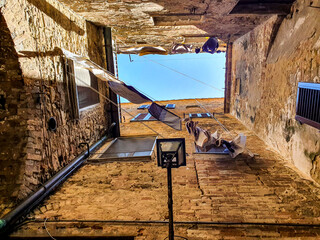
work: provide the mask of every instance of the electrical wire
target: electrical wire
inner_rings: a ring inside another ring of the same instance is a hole
[[[44,221],[44,227],[47,233],[51,238],[51,239],[56,240],[50,233],[47,228],[46,226],[46,222],[48,218],[47,217]]]
[[[202,84],[210,87],[218,91],[223,92],[224,92],[224,91],[209,84],[200,80],[183,73],[172,68],[158,62],[145,57],[146,56],[141,56],[144,58],[152,62],[162,66],[172,71],[177,73],[190,79],[194,81],[198,82]]]
[[[98,94],[102,97],[107,101],[116,106],[117,107],[119,107],[117,103],[113,102],[112,100],[108,98],[104,95],[95,89],[93,88],[84,81],[79,78],[74,74],[73,74],[70,72],[67,73],[70,75],[71,75],[82,83],[84,84],[89,88]],[[163,137],[162,135],[155,130],[144,123],[140,121],[138,122],[140,123],[148,128],[158,135],[162,137]],[[133,115],[123,108],[120,107],[121,109],[122,110],[132,117],[134,117]]]
[[[224,92],[224,91],[209,84],[200,80],[183,73],[167,66],[160,63],[154,60],[152,60],[144,56],[141,56],[147,60],[157,64],[179,74],[188,78],[194,81],[198,82],[202,84],[210,87],[218,91],[223,92]],[[118,40],[124,44],[125,44],[124,42],[119,39]]]
[[[276,222],[226,222],[204,221],[174,221],[174,225],[207,225],[230,226],[273,226],[296,227],[313,227],[320,228],[320,223],[289,223],[291,222],[286,223]],[[71,219],[51,220],[49,219],[45,222],[62,223],[98,223],[121,224],[168,224],[168,221],[158,220],[101,220],[95,219],[87,220]],[[45,219],[36,218],[32,219],[29,218],[24,222],[17,226],[21,227],[29,223],[42,223]]]
[[[211,58],[187,58],[179,59],[175,58],[177,59],[171,59],[159,60],[159,59],[156,61],[160,62],[175,61],[179,61],[192,60],[196,60],[213,59]],[[150,60],[133,60],[130,62],[147,62]],[[225,57],[221,57],[221,59],[223,58]]]

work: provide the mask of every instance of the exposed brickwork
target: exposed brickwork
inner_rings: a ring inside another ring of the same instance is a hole
[[[23,172],[24,164],[26,157],[24,150],[27,143],[27,121],[28,119],[24,113],[27,108],[27,102],[25,91],[25,85],[21,75],[21,72],[16,51],[8,28],[6,22],[1,13],[0,14],[0,91],[0,99],[1,103],[0,108],[0,144],[1,148],[0,155],[0,206],[1,210],[5,209],[7,205],[14,205],[13,199],[7,197],[10,196],[18,196],[18,191],[17,190],[22,181],[21,176],[22,178],[21,172]]]
[[[106,110],[106,101],[100,97],[100,104],[90,109],[82,111],[79,120],[72,119],[70,115],[70,106],[67,93],[64,60],[61,54],[61,48],[89,57],[99,65],[104,66],[105,62],[102,28],[85,21],[82,17],[78,16],[55,0],[42,1],[34,0],[8,0],[1,10],[2,14],[1,23],[1,45],[1,81],[0,94],[4,94],[6,99],[5,110],[1,110],[1,155],[1,181],[10,185],[1,184],[8,193],[0,195],[6,198],[12,197],[21,200],[34,191],[60,169],[77,156],[84,150],[78,147],[80,142],[87,142],[92,143],[101,138],[108,126],[109,116]],[[48,131],[48,121],[51,116],[57,120],[57,131]],[[99,82],[99,90],[103,95],[107,94],[105,82]],[[0,209],[0,214],[7,212],[5,203]]]
[[[145,122],[151,127],[165,137],[186,137],[187,156],[187,166],[173,170],[173,200],[175,221],[187,221],[279,223],[297,223],[301,224],[320,223],[319,188],[312,182],[302,178],[293,167],[272,151],[256,136],[230,115],[220,115],[223,111],[223,99],[199,100],[209,111],[219,113],[215,115],[234,135],[241,132],[248,136],[248,148],[258,156],[251,158],[245,153],[235,159],[207,154],[195,154],[192,140],[185,129],[179,133],[159,122]],[[168,220],[166,170],[156,166],[156,161],[146,162],[119,162],[94,164],[89,161],[54,194],[30,215],[41,222],[29,223],[21,228],[12,236],[44,236],[48,234],[42,228],[44,219],[49,217],[48,229],[53,236],[134,236],[138,239],[164,239],[167,235],[167,226],[163,224],[137,224],[103,223],[103,220]],[[267,238],[298,239],[302,236],[306,239],[320,239],[320,228],[283,226],[245,226],[177,224],[175,228],[176,234],[191,239],[246,239]],[[126,122],[121,125],[122,135],[152,134],[152,132],[140,123],[130,121],[130,117],[126,116]],[[186,105],[198,105],[194,100],[161,102],[161,104],[176,103],[177,107],[173,111],[181,116],[186,112],[206,112],[199,108],[186,108]],[[221,129],[213,119],[198,119],[200,126],[212,130]],[[123,104],[124,108],[133,115],[141,111],[137,110],[138,105]],[[84,220],[83,223],[54,222],[54,220]],[[229,135],[224,133],[225,138],[230,139]],[[85,220],[98,220],[90,223]]]
[[[297,1],[294,6],[295,12],[290,18],[284,19],[271,48],[270,47],[270,37],[277,19],[274,17],[267,22],[236,41],[233,46],[233,81],[232,114],[238,118],[247,126],[252,129],[265,141],[288,160],[293,162],[299,169],[319,182],[319,163],[318,158],[320,150],[320,133],[316,129],[306,125],[300,125],[295,119],[297,88],[298,82],[309,82],[320,83],[320,20],[318,12],[308,6],[309,1]],[[236,78],[240,84],[240,94],[235,94],[237,85]]]

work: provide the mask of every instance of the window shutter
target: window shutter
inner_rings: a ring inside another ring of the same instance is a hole
[[[296,114],[295,119],[301,123],[303,123],[314,127],[318,129],[320,129],[320,84],[312,83],[307,83],[299,82],[298,85],[297,99],[296,108]]]
[[[141,110],[146,109],[148,109],[150,105],[142,105],[137,108],[137,109]]]
[[[69,59],[67,59],[66,62],[66,79],[67,91],[68,95],[69,103],[71,118],[74,119],[79,119],[79,108],[78,101],[77,88],[75,80],[74,65],[73,61]]]
[[[189,116],[191,118],[211,118],[211,114],[209,113],[190,113]]]
[[[150,113],[140,113],[134,117],[131,121],[131,122],[140,121],[156,121],[157,119],[153,117]]]
[[[175,109],[175,104],[167,104],[166,107],[168,109]]]

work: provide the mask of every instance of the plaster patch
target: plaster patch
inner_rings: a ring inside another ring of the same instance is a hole
[[[314,49],[316,49],[320,48],[320,36],[319,38],[315,44],[314,47]]]
[[[296,23],[294,27],[294,29],[295,31],[300,28],[305,21],[307,19],[304,17],[300,18],[299,18]]]
[[[0,8],[1,8],[6,4],[6,0],[0,0]]]
[[[164,7],[158,4],[150,2],[146,3],[143,3],[135,5],[140,11],[147,12],[156,12],[161,11],[165,8]]]
[[[312,163],[309,158],[306,157],[303,151],[300,150],[303,149],[304,145],[303,141],[302,143],[301,140],[296,134],[293,138],[293,142],[291,142],[297,146],[295,147],[293,147],[292,150],[292,158],[294,162],[294,165],[301,171],[309,176],[310,176],[310,172],[312,168]]]

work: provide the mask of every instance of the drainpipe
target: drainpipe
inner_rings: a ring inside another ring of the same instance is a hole
[[[109,27],[104,27],[103,30],[105,48],[106,62],[107,66],[107,70],[113,74],[115,74],[114,58],[112,44],[112,35],[111,28]],[[120,136],[120,132],[119,109],[119,104],[117,94],[113,92],[111,88],[109,88],[109,97],[115,104],[116,102],[118,106],[116,106],[110,103],[111,121],[111,122],[115,122],[119,124],[115,128],[114,126],[112,133],[114,138]]]
[[[88,152],[91,152],[97,148],[101,143],[107,139],[107,136],[105,136],[90,147],[87,151],[83,153],[56,174],[49,180],[39,189],[29,197],[25,200],[13,210],[3,217],[0,221],[0,235],[8,235],[13,226],[20,218],[24,216],[29,212],[48,196],[50,193],[73,173],[78,169],[80,165],[82,165],[85,160],[89,157]]]

